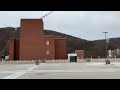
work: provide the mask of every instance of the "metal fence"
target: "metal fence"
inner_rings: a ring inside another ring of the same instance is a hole
[[[108,60],[105,58],[102,58],[98,59],[92,59],[89,61],[94,62],[105,62],[105,60]],[[109,58],[110,61],[113,62],[120,62],[120,58]]]

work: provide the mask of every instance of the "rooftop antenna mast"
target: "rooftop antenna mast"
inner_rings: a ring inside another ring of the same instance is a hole
[[[42,19],[53,13],[55,11],[52,11],[43,16],[40,18]]]

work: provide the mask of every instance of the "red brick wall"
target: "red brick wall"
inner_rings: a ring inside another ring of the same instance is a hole
[[[47,41],[49,41],[49,46],[48,44],[47,46],[45,42],[46,49],[47,51],[48,49],[50,53],[48,54],[46,54],[45,58],[49,60],[51,60],[55,59],[55,40],[53,36],[46,36],[45,39]]]
[[[29,60],[33,59],[35,60],[40,59],[44,59],[45,57],[45,39],[43,33],[43,23],[42,19],[22,19],[21,21],[20,36],[20,60]]]
[[[20,42],[19,44],[19,39],[17,39],[15,40],[14,53],[14,60],[19,60],[19,46]]]
[[[9,60],[14,60],[14,46],[15,40],[12,38],[10,38],[8,42],[9,42]]]
[[[66,45],[66,39],[64,38],[55,38],[55,59],[67,59],[67,51],[66,48],[67,50]]]
[[[9,51],[10,59],[12,60],[16,59],[15,60],[30,60],[34,59],[32,60],[45,59],[67,59],[66,40],[67,39],[60,37],[62,36],[44,36],[43,26],[43,22],[42,19],[23,19],[21,20],[20,35],[20,40],[18,40],[10,39],[9,44]],[[49,41],[49,45],[46,45],[46,41]],[[49,50],[49,54],[46,54],[46,51]]]
[[[84,59],[84,50],[78,50],[74,51],[77,53],[77,58],[80,59]]]

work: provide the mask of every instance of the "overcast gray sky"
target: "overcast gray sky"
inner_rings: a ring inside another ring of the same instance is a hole
[[[120,37],[120,11],[56,11],[54,12],[45,18],[44,19],[44,28],[47,29],[64,33],[75,36],[81,38],[89,40],[93,40],[102,39],[104,38],[104,36],[103,32],[105,31],[110,32],[107,35],[108,38],[116,37]],[[0,11],[0,27],[16,27],[20,26],[20,19],[23,18],[39,18],[51,11]]]

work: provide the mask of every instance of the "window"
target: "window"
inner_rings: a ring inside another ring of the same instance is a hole
[[[46,41],[46,45],[49,45],[49,41]]]
[[[46,50],[46,54],[50,54],[49,50]]]

